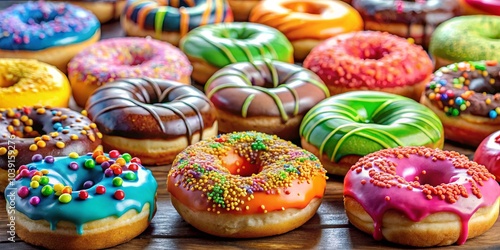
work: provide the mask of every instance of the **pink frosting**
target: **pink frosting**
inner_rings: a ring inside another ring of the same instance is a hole
[[[358,161],[347,174],[344,181],[344,195],[357,200],[374,221],[374,229],[373,237],[378,240],[382,239],[382,219],[385,212],[392,209],[403,213],[411,220],[417,222],[434,213],[441,212],[449,212],[457,214],[461,220],[461,232],[457,244],[464,244],[468,236],[468,221],[479,208],[493,205],[500,196],[500,187],[493,177],[483,166],[471,161],[465,156],[458,153],[420,147],[406,147],[404,148],[382,150],[366,156]],[[445,194],[441,196],[432,190],[459,190],[458,194]]]
[[[484,12],[489,13],[496,15],[500,15],[500,1],[498,0],[465,0],[466,3],[472,7],[479,10]]]
[[[496,176],[497,181],[500,181],[500,131],[497,131],[485,138],[478,147],[474,155],[474,161],[480,164],[485,165],[488,170],[494,175]]]
[[[157,78],[177,81],[186,76],[190,76],[192,70],[192,66],[184,53],[176,47],[167,43],[148,38],[113,38],[100,41],[78,53],[68,64],[68,74],[71,79],[75,79],[86,84],[94,84],[101,85],[119,78],[131,78],[144,77]]]

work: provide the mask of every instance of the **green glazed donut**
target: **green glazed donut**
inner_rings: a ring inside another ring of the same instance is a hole
[[[187,34],[180,42],[180,49],[187,55],[193,66],[195,72],[192,76],[194,80],[201,84],[205,84],[209,77],[219,69],[227,65],[238,62],[251,62],[262,59],[269,59],[293,63],[293,48],[291,44],[288,40],[282,33],[275,29],[264,25],[259,24],[240,22],[242,23],[223,23],[206,25],[196,28]]]
[[[435,61],[435,69],[457,62],[466,61],[495,60],[500,61],[500,17],[485,15],[476,15],[474,16],[462,16],[453,18],[439,25],[432,36],[429,47],[429,51]]]
[[[425,146],[433,148],[442,148],[444,143],[443,125],[437,115],[428,108],[409,98],[389,93],[374,91],[353,91],[327,98],[318,104],[305,115],[300,126],[300,132],[302,147],[318,156],[329,173],[344,175],[359,158],[367,154],[386,148],[394,148],[400,146]]]

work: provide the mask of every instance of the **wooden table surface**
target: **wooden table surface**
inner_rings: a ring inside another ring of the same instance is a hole
[[[314,217],[302,226],[297,229],[282,235],[255,239],[227,239],[210,236],[192,227],[181,218],[171,204],[170,197],[166,189],[166,178],[169,168],[168,166],[151,168],[159,184],[158,193],[157,212],[148,229],[136,238],[112,249],[206,249],[210,248],[217,249],[392,249],[399,249],[405,247],[382,241],[376,241],[371,236],[360,231],[349,223],[344,210],[342,193],[343,187],[343,178],[331,175],[326,188],[326,193],[322,204]],[[500,218],[491,229],[482,235],[468,241],[462,246],[453,245],[439,249],[500,249]],[[37,249],[16,237],[14,243],[8,240],[7,214],[5,209],[6,201],[0,198],[0,249]],[[103,25],[102,30],[102,37],[107,38],[125,36],[117,21]],[[458,151],[472,157],[474,150],[447,143],[445,149]],[[14,2],[21,1],[2,1],[0,5],[0,9]]]

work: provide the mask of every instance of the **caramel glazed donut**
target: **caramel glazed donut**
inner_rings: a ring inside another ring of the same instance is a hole
[[[79,6],[92,12],[98,19],[102,23],[104,23],[119,18],[121,13],[125,6],[127,0],[54,0],[57,1],[64,1]]]
[[[83,154],[94,151],[100,147],[102,134],[97,130],[96,125],[83,115],[75,111],[65,108],[54,108],[38,106],[13,109],[0,109],[0,192],[4,190],[8,183],[14,179],[16,170],[22,165],[31,162],[34,155],[39,154],[45,156],[49,155],[56,156],[67,155],[72,152]]]
[[[344,200],[346,212],[350,222],[359,229],[370,234],[377,240],[386,239],[391,242],[400,244],[420,247],[441,246],[456,243],[460,245],[464,244],[466,240],[480,235],[492,227],[498,218],[500,201],[500,187],[495,178],[484,166],[470,160],[465,156],[456,152],[422,147],[401,147],[382,150],[368,155],[361,159],[353,166],[344,179]]]
[[[217,134],[217,127],[216,112],[212,104],[204,94],[193,86],[167,80],[130,78],[108,83],[95,91],[87,103],[86,108],[89,118],[93,120],[103,134],[103,146],[107,149],[117,149],[134,155],[140,158],[145,165],[158,165],[171,163],[176,154],[189,145]]]

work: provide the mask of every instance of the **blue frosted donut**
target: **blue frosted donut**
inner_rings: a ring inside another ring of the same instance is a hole
[[[216,23],[227,22],[233,22],[233,17],[232,12],[226,0],[178,0],[166,1],[166,4],[156,0],[128,0],[121,19],[123,27],[127,34],[135,36],[151,36],[171,43],[177,45],[180,39],[189,31],[199,26]]]
[[[83,46],[92,41],[97,41],[100,37],[100,24],[96,17],[88,11],[76,6],[65,3],[56,3],[40,1],[38,2],[28,2],[21,4],[14,5],[0,12],[0,57],[23,58],[37,59],[52,64],[65,71],[66,65],[71,57],[75,55],[83,47],[71,47],[71,45],[79,46]],[[70,49],[73,51],[63,51],[60,49]],[[54,61],[50,61],[49,57],[53,57]],[[50,52],[50,48],[56,48]]]
[[[113,149],[109,154],[98,151],[82,156],[72,153],[64,157],[43,156],[39,154],[32,156],[32,162],[20,167],[15,180],[11,181],[4,193],[9,209],[15,210],[16,222],[16,232],[20,238],[29,243],[51,249],[60,248],[71,249],[80,248],[96,249],[107,248],[127,241],[135,237],[147,228],[156,210],[156,201],[157,183],[150,170],[142,166],[140,160],[125,153],[121,154]]]

